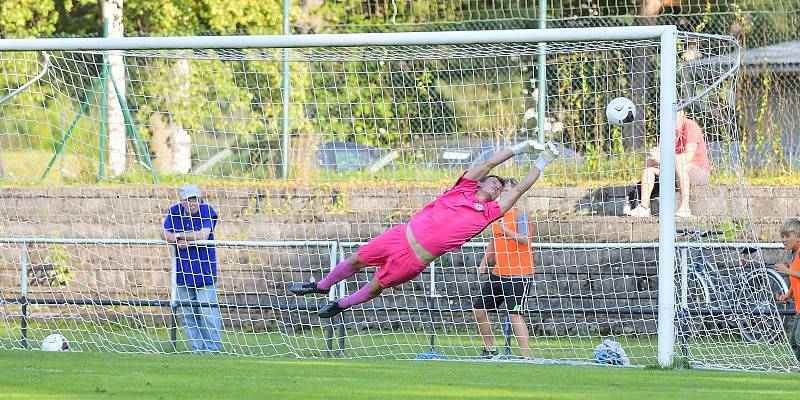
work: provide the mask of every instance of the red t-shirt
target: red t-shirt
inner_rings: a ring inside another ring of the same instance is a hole
[[[409,222],[412,233],[419,244],[434,256],[439,256],[447,252],[457,250],[467,241],[482,231],[494,220],[500,218],[503,214],[497,201],[484,202],[476,198],[475,194],[478,189],[477,182],[466,178],[462,175],[453,188],[447,191],[413,216]]]
[[[708,156],[707,148],[704,139],[702,130],[698,124],[692,120],[687,118],[684,122],[682,129],[676,129],[676,154],[683,154],[686,150],[687,143],[696,143],[697,147],[691,162],[694,165],[707,172],[711,173],[711,168]]]

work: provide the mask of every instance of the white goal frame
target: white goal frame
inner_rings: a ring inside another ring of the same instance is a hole
[[[661,168],[659,194],[662,204],[675,204],[675,116],[677,101],[677,30],[675,26],[645,26],[520,30],[505,30],[466,32],[433,32],[291,35],[174,37],[132,38],[31,39],[0,39],[0,51],[95,50],[120,50],[256,48],[350,47],[359,46],[396,46],[513,43],[532,43],[660,39],[659,73],[660,77],[660,102],[659,106],[661,146],[660,150]],[[671,367],[673,363],[675,339],[675,292],[674,282],[675,260],[675,212],[672,207],[665,207],[659,215],[658,306],[658,362],[661,367]]]

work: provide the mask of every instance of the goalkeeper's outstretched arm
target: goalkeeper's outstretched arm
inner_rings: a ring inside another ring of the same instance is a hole
[[[511,149],[504,149],[504,150],[494,153],[488,160],[481,164],[469,168],[464,176],[467,179],[475,181],[479,181],[489,175],[490,171],[495,167],[501,164],[515,155]]]
[[[558,150],[552,142],[547,142],[543,147],[533,169],[521,180],[519,184],[509,189],[502,194],[499,200],[499,205],[503,213],[509,211],[525,192],[527,192],[538,179],[541,173],[549,162],[553,161],[558,155]]]
[[[467,179],[475,181],[479,181],[489,175],[490,171],[495,167],[501,164],[516,155],[524,153],[531,153],[543,150],[545,146],[533,140],[526,140],[510,148],[502,150],[493,154],[488,160],[481,164],[471,167],[464,176]]]

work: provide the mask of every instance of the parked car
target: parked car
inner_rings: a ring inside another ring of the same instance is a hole
[[[437,158],[432,164],[440,168],[466,169],[473,165],[479,164],[489,158],[494,151],[494,144],[490,141],[482,141],[469,146],[453,147],[444,148],[438,153]]]
[[[317,164],[320,168],[342,172],[358,170],[366,168],[378,161],[386,152],[385,150],[353,142],[329,141],[322,144],[316,153]]]

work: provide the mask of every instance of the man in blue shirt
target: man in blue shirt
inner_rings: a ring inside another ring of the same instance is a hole
[[[169,207],[163,225],[162,238],[168,242],[176,244],[177,250],[176,280],[177,286],[177,301],[181,302],[180,311],[185,333],[194,352],[219,352],[222,348],[222,343],[220,338],[221,322],[216,290],[217,272],[216,247],[212,245],[196,245],[191,242],[202,240],[214,240],[214,229],[219,217],[211,206],[203,202],[199,188],[194,185],[187,185],[180,188],[180,203]],[[201,303],[197,306],[186,303]]]

